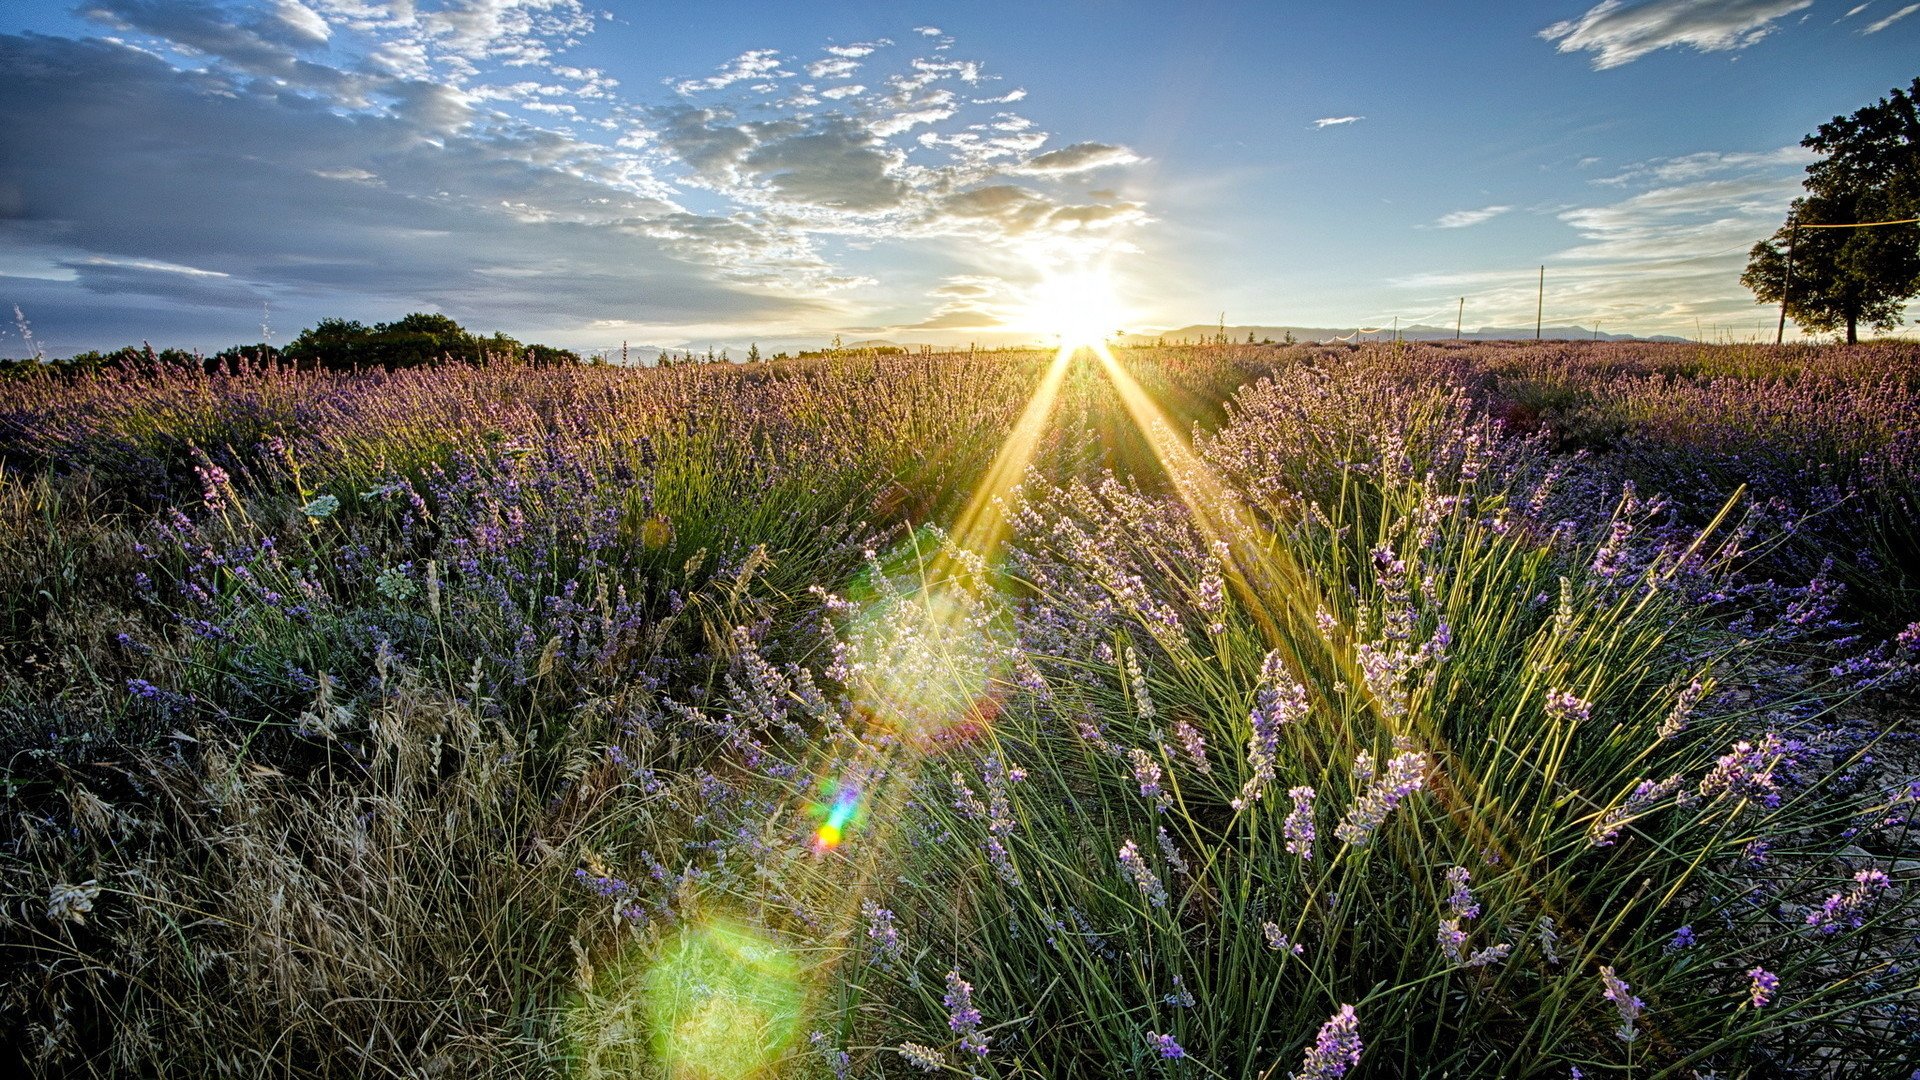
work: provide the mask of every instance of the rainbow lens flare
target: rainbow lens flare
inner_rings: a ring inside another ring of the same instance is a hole
[[[862,791],[858,785],[843,783],[833,792],[830,802],[812,804],[809,809],[812,816],[821,819],[813,834],[813,847],[817,854],[838,848],[845,840],[850,831],[864,821],[865,815],[862,803]]]

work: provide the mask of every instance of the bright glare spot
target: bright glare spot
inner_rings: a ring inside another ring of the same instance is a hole
[[[654,1059],[673,1076],[717,1080],[735,1080],[771,1074],[800,1028],[805,997],[798,965],[781,947],[752,929],[718,921],[686,929],[665,943],[643,981],[646,1020]]]
[[[1005,611],[979,579],[975,568],[952,561],[968,558],[950,543],[923,532],[884,564],[873,562],[846,628],[848,687],[875,729],[915,749],[928,750],[975,737],[998,713],[993,686],[1012,658]],[[923,576],[930,572],[944,576],[930,582]]]
[[[1128,318],[1115,294],[1110,278],[1104,269],[1085,267],[1074,270],[1049,274],[1036,288],[1024,320],[1030,326],[1058,335],[1060,347],[1070,349],[1104,342],[1121,328]]]

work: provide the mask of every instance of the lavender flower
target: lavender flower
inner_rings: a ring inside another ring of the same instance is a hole
[[[1141,721],[1151,725],[1157,715],[1143,670],[1133,649],[1129,647],[1124,650],[1124,663],[1133,695],[1136,713]]]
[[[1163,812],[1171,806],[1172,798],[1162,787],[1162,771],[1159,765],[1146,750],[1134,748],[1129,751],[1133,775],[1142,798],[1152,801],[1158,811]]]
[[[932,1073],[944,1069],[947,1065],[946,1056],[939,1051],[921,1044],[910,1042],[904,1042],[897,1045],[896,1050],[907,1063],[921,1072]]]
[[[1121,867],[1133,881],[1143,897],[1147,898],[1153,907],[1164,907],[1169,897],[1162,883],[1147,864],[1133,840],[1129,839],[1119,848],[1118,861]]]
[[[1675,738],[1686,730],[1692,714],[1704,696],[1705,690],[1701,680],[1695,679],[1677,697],[1674,705],[1657,729],[1657,737],[1663,740]]]
[[[1343,1004],[1322,1026],[1312,1047],[1308,1048],[1300,1071],[1293,1074],[1293,1080],[1338,1080],[1360,1061],[1364,1046],[1357,1029],[1357,1017],[1352,1005]]]
[[[1284,662],[1278,650],[1269,652],[1263,661],[1260,681],[1249,717],[1251,732],[1248,742],[1247,757],[1253,773],[1231,805],[1238,811],[1261,798],[1265,788],[1273,779],[1277,762],[1281,728],[1305,716],[1308,706],[1305,688],[1287,677]]]
[[[1430,762],[1425,752],[1409,751],[1397,755],[1389,761],[1386,773],[1377,778],[1349,811],[1345,819],[1336,829],[1336,837],[1355,848],[1364,848],[1395,807],[1414,792],[1423,789]]]
[[[1613,1004],[1622,1022],[1615,1033],[1622,1041],[1631,1044],[1639,1035],[1634,1025],[1644,1009],[1644,1002],[1631,994],[1631,985],[1619,978],[1611,966],[1601,966],[1600,973],[1604,988],[1602,996]]]
[[[1590,719],[1591,703],[1569,692],[1550,688],[1546,700],[1546,711],[1549,718],[1556,723],[1575,724],[1584,723]]]
[[[1675,774],[1662,781],[1640,780],[1622,803],[1605,811],[1588,828],[1588,840],[1591,847],[1611,846],[1625,827],[1655,804],[1677,793],[1686,798],[1691,798],[1683,789],[1686,780],[1682,774]]]
[[[1173,723],[1173,735],[1198,772],[1204,775],[1210,774],[1211,769],[1207,754],[1206,741],[1201,732],[1185,719]]]
[[[1191,876],[1190,868],[1181,854],[1176,842],[1164,827],[1159,827],[1157,831],[1157,841],[1163,856],[1175,872]]]
[[[1282,831],[1286,851],[1305,861],[1311,861],[1316,835],[1314,812],[1315,788],[1303,785],[1290,788],[1288,794],[1294,806],[1282,823]]]
[[[973,1004],[971,985],[959,976],[957,970],[950,970],[946,976],[946,991],[943,1002],[949,1013],[948,1021],[950,1029],[961,1036],[960,1049],[985,1057],[990,1039],[977,1031],[983,1017]]]
[[[1703,799],[1725,795],[1758,800],[1769,809],[1779,807],[1781,794],[1776,772],[1790,772],[1797,766],[1799,754],[1804,751],[1804,745],[1797,740],[1786,739],[1775,733],[1768,733],[1756,744],[1743,740],[1735,743],[1728,754],[1722,756],[1699,784],[1698,792]]]
[[[883,968],[889,968],[903,957],[904,944],[893,912],[870,899],[862,899],[862,914],[868,920],[867,934],[871,943],[871,954],[875,962]]]
[[[1749,996],[1748,1000],[1752,1007],[1756,1009],[1765,1007],[1771,1003],[1778,989],[1780,980],[1777,975],[1757,966],[1747,972],[1750,979]]]
[[[823,1032],[815,1030],[809,1034],[809,1043],[819,1050],[837,1080],[847,1080],[851,1072],[851,1057],[845,1050],[832,1046],[828,1036]]]
[[[1677,951],[1692,947],[1696,942],[1696,936],[1690,925],[1682,925],[1673,934],[1670,940],[1665,947],[1669,951]]]
[[[1171,1008],[1191,1008],[1196,1004],[1196,1000],[1190,989],[1185,986],[1181,976],[1175,974],[1172,978],[1173,992],[1162,996],[1161,1002]]]
[[[1844,929],[1857,929],[1865,923],[1865,914],[1880,894],[1887,890],[1891,883],[1887,874],[1879,870],[1863,870],[1854,875],[1855,884],[1844,893],[1834,893],[1826,899],[1820,909],[1809,913],[1805,923],[1825,934],[1832,934]]]
[[[1447,901],[1452,917],[1460,919],[1474,919],[1480,914],[1481,908],[1471,892],[1470,885],[1471,876],[1466,867],[1456,866],[1446,871],[1446,880],[1451,892]]]
[[[1265,940],[1269,948],[1277,951],[1286,951],[1298,956],[1304,954],[1304,945],[1290,941],[1288,935],[1282,932],[1278,924],[1269,921],[1262,924],[1262,929]]]
[[[1185,1051],[1171,1034],[1160,1034],[1149,1031],[1148,1037],[1162,1059],[1179,1059],[1185,1057]]]

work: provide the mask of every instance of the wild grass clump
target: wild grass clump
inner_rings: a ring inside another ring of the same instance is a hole
[[[1920,1026],[1913,826],[1920,798],[1909,722],[1920,635],[1903,579],[1863,575],[1853,535],[1802,513],[1831,496],[1886,520],[1914,482],[1911,357],[1873,349],[1757,353],[1598,346],[1126,350],[1118,361],[1188,431],[1142,431],[1098,362],[1075,360],[1018,489],[977,491],[1051,356],[896,357],[650,371],[487,365],[348,376],[266,369],[164,374],[143,405],[132,372],[1,387],[0,575],[5,575],[0,731],[7,744],[3,1001],[20,1060],[44,1075],[342,1075],[792,1076],[1905,1075]],[[1830,490],[1778,471],[1806,444],[1838,479]],[[1612,433],[1583,447],[1563,437],[1581,409]],[[1006,542],[972,551],[978,536],[981,506],[1004,519]]]

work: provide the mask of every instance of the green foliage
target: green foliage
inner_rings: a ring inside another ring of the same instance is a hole
[[[1900,325],[1905,302],[1920,293],[1920,223],[1856,228],[1822,228],[1920,217],[1920,113],[1916,107],[1920,78],[1907,90],[1895,88],[1888,98],[1822,125],[1801,144],[1824,156],[1809,167],[1804,185],[1809,194],[1794,201],[1786,224],[1770,238],[1754,246],[1741,281],[1762,303],[1786,303],[1786,314],[1805,330],[1824,333],[1844,328],[1848,343],[1856,342],[1859,323],[1884,331]]]
[[[523,359],[537,365],[581,362],[577,353],[542,345],[526,345],[500,332],[484,338],[470,333],[446,315],[414,312],[392,322],[369,327],[355,320],[325,319],[300,334],[279,355],[296,364],[334,370],[349,370],[361,367],[383,367],[390,370],[449,361],[483,363],[497,359]]]

